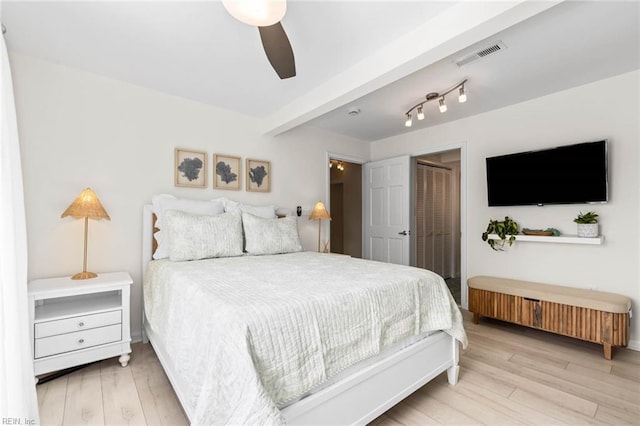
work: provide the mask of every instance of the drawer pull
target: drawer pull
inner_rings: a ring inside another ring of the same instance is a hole
[[[83,322],[79,322],[78,325],[80,327],[82,327],[86,324]]]
[[[540,302],[540,300],[539,299],[535,299],[526,297],[523,297],[524,300],[534,302]]]
[[[78,340],[78,344],[83,344],[84,342],[84,338],[83,340],[82,338]]]

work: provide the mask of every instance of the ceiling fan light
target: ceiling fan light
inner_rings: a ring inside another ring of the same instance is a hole
[[[405,126],[407,127],[411,127],[412,125],[412,117],[411,113],[408,113],[406,116]]]
[[[447,111],[447,107],[446,105],[444,96],[440,98],[439,103],[439,109],[441,113],[443,113]]]
[[[417,109],[417,119],[419,120],[423,120],[425,116],[423,111],[423,107],[421,104]]]
[[[465,90],[464,85],[462,85],[459,90],[459,98],[458,96],[459,103],[463,103],[467,101],[467,96]]]
[[[222,0],[223,5],[228,12],[235,18],[240,21],[249,25],[261,27],[271,26],[281,21],[286,12],[286,0]]]

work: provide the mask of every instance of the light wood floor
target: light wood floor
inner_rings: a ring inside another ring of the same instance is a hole
[[[469,348],[462,353],[460,379],[456,386],[448,386],[445,373],[423,387],[373,422],[375,426],[449,424],[537,424],[541,425],[564,424],[640,424],[640,353],[625,349],[616,350],[611,361],[603,359],[601,346],[495,321],[483,320],[477,325],[471,324],[469,315],[465,311],[465,325],[470,341]],[[116,358],[99,363],[37,387],[42,425],[100,425],[104,424],[157,425],[182,425],[188,422],[166,377],[150,345],[135,344],[129,367],[121,368]]]

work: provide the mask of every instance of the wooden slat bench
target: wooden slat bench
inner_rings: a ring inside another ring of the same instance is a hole
[[[629,314],[631,307],[631,301],[629,297],[611,293],[568,287],[486,276],[477,276],[468,279],[469,303],[469,311],[473,313],[473,323],[477,324],[480,315],[547,331],[603,345],[604,357],[610,361],[612,354],[612,346],[627,346],[629,339]]]

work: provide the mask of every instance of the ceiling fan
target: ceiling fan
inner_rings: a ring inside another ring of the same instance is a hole
[[[246,24],[258,27],[259,32],[263,47],[268,60],[278,75],[282,79],[292,78],[296,75],[294,54],[290,42],[280,21],[286,13],[286,0],[222,0],[223,6],[233,17]]]

